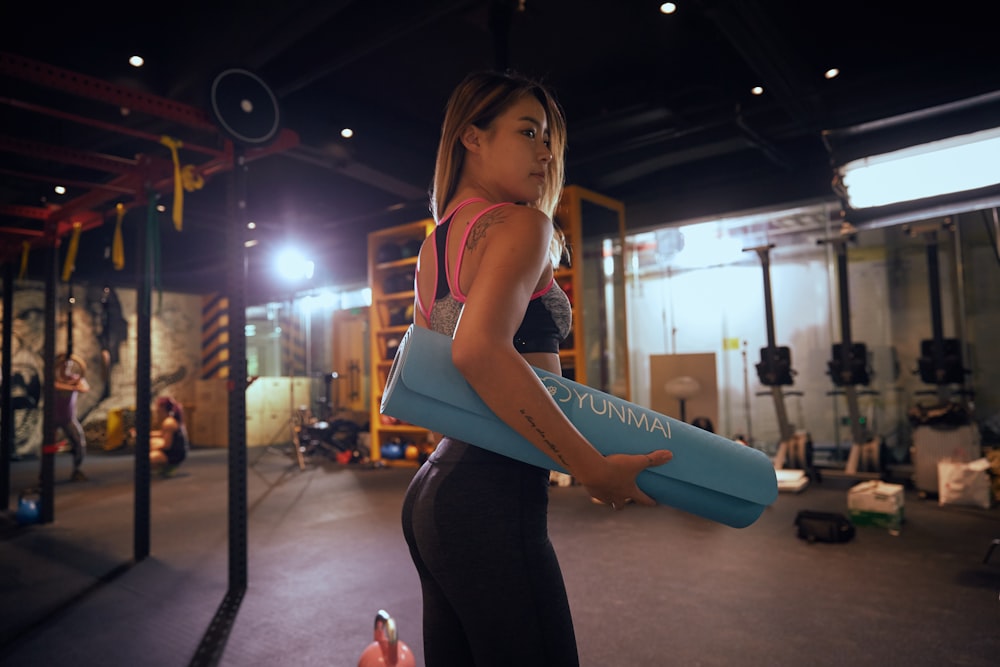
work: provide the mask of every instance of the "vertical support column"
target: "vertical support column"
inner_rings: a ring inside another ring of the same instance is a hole
[[[55,394],[54,380],[55,374],[57,298],[56,291],[58,276],[58,245],[54,234],[45,252],[45,303],[43,357],[44,366],[43,399],[43,429],[40,479],[41,483],[40,506],[40,522],[44,524],[54,522],[54,492],[55,444],[55,418],[54,414]]]
[[[227,298],[222,294],[215,292],[203,297],[201,333],[202,338],[201,349],[201,379],[206,380],[216,378],[229,378],[229,303]]]
[[[137,249],[136,253],[137,277],[136,328],[137,326],[135,421],[136,435],[134,477],[135,506],[134,511],[134,559],[139,562],[149,555],[151,539],[150,445],[151,417],[149,408],[151,400],[151,292],[153,284],[153,273],[151,245],[154,241],[152,235],[157,232],[155,213],[155,194],[147,204],[147,215],[145,220],[137,225]]]
[[[246,323],[246,287],[247,257],[244,242],[246,226],[246,165],[244,148],[236,145],[230,193],[230,218],[227,239],[228,250],[227,279],[229,307],[229,403],[228,407],[229,423],[228,453],[229,495],[228,515],[229,521],[229,593],[245,591],[248,579],[247,532],[246,384],[247,379],[245,327]]]
[[[14,312],[13,302],[15,274],[14,263],[8,260],[4,265],[3,278],[3,322],[1,355],[3,360],[2,371],[0,378],[0,512],[9,510],[10,482],[10,460],[15,448],[14,415],[11,390],[13,353],[12,349]]]

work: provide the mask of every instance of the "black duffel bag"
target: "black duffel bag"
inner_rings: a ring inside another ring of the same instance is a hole
[[[810,510],[800,510],[797,515],[794,524],[797,529],[797,536],[811,543],[817,542],[838,543],[851,541],[855,534],[855,528],[848,518],[842,514]]]

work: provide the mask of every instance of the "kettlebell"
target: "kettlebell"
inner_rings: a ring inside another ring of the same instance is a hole
[[[28,525],[38,523],[40,511],[38,499],[33,493],[31,498],[26,492],[19,495],[18,507],[15,514],[15,519],[19,525]]]
[[[416,667],[415,658],[410,648],[404,643],[398,640],[396,625],[394,619],[384,610],[379,610],[374,620],[374,641],[363,651],[358,663],[358,667],[380,667],[384,666],[399,667]]]

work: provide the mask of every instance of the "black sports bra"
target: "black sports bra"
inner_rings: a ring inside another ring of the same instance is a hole
[[[467,199],[459,204],[433,231],[436,275],[436,287],[433,301],[426,307],[417,287],[417,306],[427,320],[431,329],[447,335],[453,335],[466,297],[461,292],[457,280],[468,237],[471,231],[484,214],[501,206],[516,205],[508,202],[486,207],[471,220],[466,228],[459,250],[454,277],[448,269],[447,260],[447,244],[450,233],[450,224],[456,213],[469,203],[486,201],[482,199]],[[569,299],[554,278],[545,287],[532,294],[523,319],[513,339],[514,346],[520,353],[539,352],[558,353],[560,343],[569,333],[573,322]]]

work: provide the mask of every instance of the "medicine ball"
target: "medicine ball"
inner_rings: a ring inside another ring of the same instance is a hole
[[[419,253],[420,249],[422,245],[422,241],[418,239],[410,239],[410,240],[403,242],[400,247],[401,254],[403,258],[407,258],[416,257]]]
[[[408,306],[404,305],[392,306],[388,308],[389,318],[389,326],[401,326],[409,323],[412,319],[412,303]]]
[[[401,248],[398,244],[390,242],[385,242],[379,246],[376,252],[376,263],[384,263],[396,261],[402,258]]]
[[[383,458],[391,460],[397,460],[403,458],[404,450],[400,443],[393,441],[382,445],[381,450],[381,454]]]

